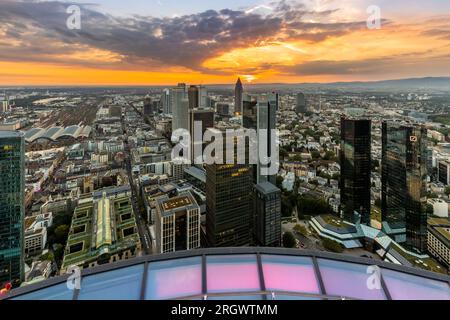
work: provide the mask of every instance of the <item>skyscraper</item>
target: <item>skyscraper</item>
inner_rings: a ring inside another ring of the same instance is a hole
[[[172,88],[170,94],[172,109],[172,132],[180,128],[188,130],[189,128],[189,116],[188,112],[189,108],[189,104],[188,97],[186,89],[186,85],[181,83],[176,87]]]
[[[256,245],[261,246],[272,246],[277,247],[281,245],[281,190],[271,183],[267,182],[263,182],[254,186],[253,210],[254,216],[253,231]]]
[[[172,108],[170,94],[170,90],[168,89],[164,89],[161,95],[161,99],[160,100],[164,114],[171,114],[172,112]]]
[[[258,96],[245,94],[243,98],[242,122],[245,129],[252,129],[257,131],[258,139],[258,160],[259,158],[259,148],[262,148],[261,143],[265,143],[265,147],[267,148],[267,157],[273,157],[278,151],[277,147],[273,150],[273,145],[272,140],[276,139],[272,130],[276,130],[276,111],[278,103],[277,94],[259,95]],[[272,164],[262,164],[259,160],[255,170],[255,183],[259,183],[264,181],[268,181],[274,184],[276,183],[276,174],[272,175],[263,174],[263,169],[268,167]],[[260,135],[265,138],[265,142],[260,141]]]
[[[353,223],[359,222],[370,225],[371,199],[371,120],[361,119],[347,119],[343,117],[341,120],[341,146],[340,155],[341,175],[340,180],[341,202],[341,209],[344,219]]]
[[[203,86],[199,85],[201,86],[198,86],[198,91],[199,103],[198,108],[200,109],[211,108],[211,103],[208,94],[207,88]]]
[[[0,131],[0,287],[7,282],[11,282],[16,285],[23,279],[24,273],[24,265],[23,254],[24,250],[23,243],[24,199],[24,174],[25,170],[24,165],[24,138],[20,133],[4,131]]]
[[[239,77],[238,79],[235,86],[235,97],[234,112],[237,116],[238,115],[242,114],[242,104],[243,86],[241,81]]]
[[[144,115],[151,115],[158,112],[158,106],[157,101],[153,101],[150,97],[146,97],[144,100],[143,111]]]
[[[200,247],[200,208],[189,190],[178,195],[178,196],[170,198],[166,195],[157,198],[156,203],[156,221],[155,225],[156,233],[156,249],[158,253],[163,253],[181,250],[188,250]]]
[[[296,112],[299,113],[306,113],[307,109],[306,101],[305,96],[303,93],[299,92],[296,97]]]
[[[189,129],[191,137],[191,160],[194,164],[194,146],[199,146],[199,151],[203,152],[204,147],[203,140],[203,136],[205,132],[208,128],[214,128],[214,109],[189,109]],[[196,138],[194,130],[195,126],[195,122],[201,122],[202,127],[202,131],[196,134],[202,134]]]
[[[234,164],[206,164],[206,234],[208,246],[212,247],[241,246],[248,246],[251,242],[250,220],[253,215],[252,210],[251,198],[252,190],[252,170],[250,166],[245,164],[237,164],[236,157],[235,158]],[[234,143],[235,151],[235,156],[238,147],[238,143]],[[218,134],[222,134],[219,130],[213,129]],[[226,150],[223,153],[225,163]],[[224,140],[224,151],[226,144]]]
[[[384,231],[393,236],[397,242],[406,242],[406,246],[419,252],[425,252],[426,248],[427,227],[426,198],[427,156],[427,130],[421,126],[388,122],[383,122],[382,127],[382,223]]]
[[[191,85],[188,90],[189,108],[190,109],[198,108],[199,106],[199,90],[197,86],[193,85]]]

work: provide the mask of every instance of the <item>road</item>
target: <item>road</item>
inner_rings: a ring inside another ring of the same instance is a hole
[[[125,156],[125,160],[126,168],[132,193],[132,197],[131,197],[133,209],[134,212],[139,235],[141,240],[143,251],[146,255],[152,254],[152,245],[150,233],[146,223],[142,216],[137,199],[138,199],[137,189],[134,182],[132,178],[131,161],[130,146],[129,148],[128,140],[126,134],[124,119],[122,117],[122,129],[125,136],[124,146]]]

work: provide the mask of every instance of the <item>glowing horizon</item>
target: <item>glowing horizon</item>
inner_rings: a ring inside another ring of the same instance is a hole
[[[117,1],[94,0],[97,6],[81,5],[81,30],[69,30],[66,26],[68,2],[36,2],[8,0],[0,2],[0,86],[132,86],[171,85],[181,82],[204,84],[232,84],[239,77],[247,84],[278,83],[318,83],[385,80],[450,75],[450,19],[450,5],[434,0],[423,3],[413,0],[404,8],[400,1],[379,1],[381,12],[381,29],[369,29],[367,25],[369,0],[304,0],[275,2],[251,0],[216,1],[208,7],[207,2],[201,1],[178,7],[174,1],[162,2],[159,14],[147,15],[142,10],[153,5],[139,0],[130,1],[127,7]]]

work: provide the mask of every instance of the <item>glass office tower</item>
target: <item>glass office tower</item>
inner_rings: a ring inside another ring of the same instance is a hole
[[[396,241],[406,242],[406,247],[421,252],[426,252],[427,223],[426,202],[427,152],[427,132],[424,127],[388,122],[383,122],[382,127],[382,214],[383,228],[386,233],[393,235]]]
[[[251,219],[253,215],[252,204],[252,167],[247,164],[237,164],[237,154],[239,146],[238,142],[231,143],[235,149],[234,164],[227,164],[225,160],[227,146],[224,138],[224,158],[223,164],[206,164],[206,229],[207,245],[211,247],[240,246],[247,246],[251,244]],[[219,130],[212,129],[218,135],[225,133]]]
[[[363,119],[351,119],[341,118],[341,150],[340,154],[341,174],[340,180],[341,200],[341,208],[344,219],[353,223],[360,222],[367,225],[370,225],[371,195],[371,120]]]
[[[263,139],[260,140],[260,136],[265,130],[266,132],[264,137],[267,150],[267,156],[275,159],[279,158],[274,156],[279,152],[277,143],[274,144],[277,138],[272,130],[276,130],[276,123],[277,119],[276,112],[278,108],[278,94],[258,95],[251,95],[245,94],[243,97],[242,124],[245,129],[252,129],[257,131],[258,139],[258,159],[260,159],[259,149]],[[267,181],[273,184],[276,184],[276,174],[272,175],[266,175],[262,174],[263,168],[270,168],[270,164],[263,164],[259,161],[254,170],[254,183],[261,183]]]
[[[243,86],[241,81],[239,77],[238,79],[235,86],[235,95],[234,110],[234,114],[236,115],[240,115],[242,112],[242,104]]]
[[[6,283],[10,282],[14,285],[18,285],[23,278],[24,272],[23,249],[24,194],[24,139],[21,133],[5,131],[0,131],[0,287]]]

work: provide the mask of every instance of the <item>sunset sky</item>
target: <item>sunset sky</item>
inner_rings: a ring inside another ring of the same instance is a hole
[[[233,83],[238,75],[248,82],[259,83],[282,82],[290,83],[309,82],[366,81],[431,76],[450,76],[450,0],[306,0],[291,1],[233,0],[125,0],[47,1],[22,1],[0,0],[0,86],[29,85],[140,85],[175,84],[179,82],[210,84],[217,83]],[[81,7],[81,30],[69,30],[65,22],[69,16],[66,10],[72,3]],[[381,10],[381,29],[369,29],[366,24],[369,14],[366,9],[371,5],[377,5]]]

